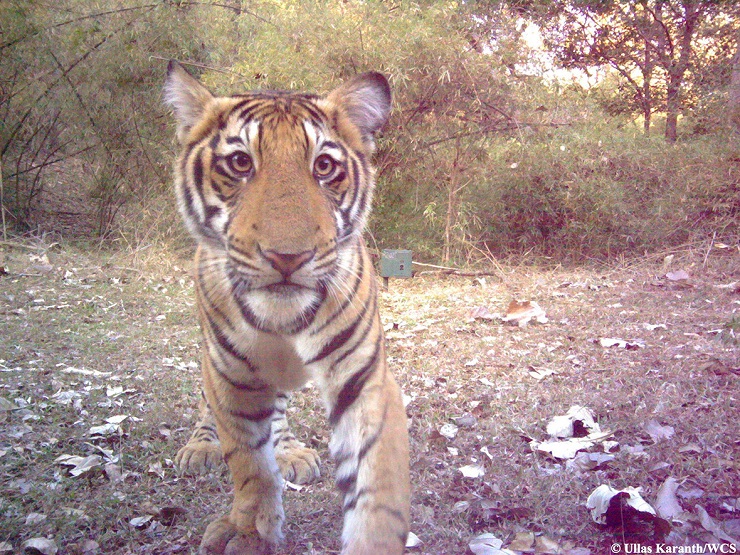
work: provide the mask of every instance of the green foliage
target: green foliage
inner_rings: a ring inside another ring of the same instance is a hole
[[[673,148],[637,137],[628,119],[632,111],[623,81],[611,79],[588,91],[541,79],[535,64],[538,54],[522,41],[526,10],[545,9],[549,3],[477,4],[433,0],[418,2],[283,0],[157,3],[63,0],[54,8],[17,1],[0,4],[3,42],[0,46],[0,145],[3,177],[0,204],[10,227],[92,235],[133,248],[162,241],[186,245],[170,190],[170,165],[174,156],[173,125],[161,102],[161,88],[167,59],[180,59],[214,91],[228,93],[257,88],[295,88],[325,93],[354,73],[376,69],[388,75],[394,91],[394,111],[377,144],[378,185],[370,228],[371,243],[380,248],[411,248],[420,260],[470,263],[492,252],[498,256],[528,252],[571,257],[608,256],[678,243],[707,232],[733,233],[729,224],[737,215],[737,177],[729,142],[716,134],[723,112],[721,88],[728,75],[695,64],[691,79],[703,85],[684,121],[685,141]],[[708,41],[704,59],[719,63],[725,59],[731,41]],[[71,226],[59,224],[60,214],[73,221]]]
[[[44,219],[54,210],[75,214],[82,220],[89,218],[96,222],[90,225],[101,237],[111,235],[117,206],[130,199],[144,200],[154,187],[162,189],[169,164],[163,154],[169,150],[168,131],[161,121],[160,94],[162,69],[152,62],[151,54],[168,48],[183,52],[193,42],[182,25],[170,26],[164,12],[174,9],[156,4],[121,7],[118,2],[102,2],[95,5],[77,0],[70,0],[55,10],[20,2],[3,3],[3,37],[9,37],[0,47],[0,73],[5,76],[0,92],[0,143],[3,176],[2,207],[9,224],[19,230],[46,225]]]
[[[497,167],[477,191],[475,203],[485,226],[480,238],[493,254],[504,255],[513,251],[532,250],[537,254],[578,259],[593,257],[604,258],[631,252],[636,254],[711,236],[711,232],[732,233],[740,208],[737,199],[737,184],[725,178],[737,153],[720,138],[690,141],[673,148],[660,140],[642,137],[635,129],[616,132],[608,127],[582,126],[554,131],[546,140],[524,143],[517,141],[500,144],[495,148],[498,160]]]

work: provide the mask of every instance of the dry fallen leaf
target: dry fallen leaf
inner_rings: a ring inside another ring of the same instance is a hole
[[[594,521],[599,524],[606,524],[607,512],[612,501],[612,499],[618,496],[629,506],[641,513],[646,513],[655,516],[657,512],[640,496],[639,489],[632,487],[628,487],[621,490],[614,489],[607,485],[602,484],[591,493],[586,503],[586,507],[590,510],[591,516]]]
[[[604,452],[607,453],[611,453],[616,452],[619,448],[619,442],[611,440],[606,440],[602,442],[601,443]]]
[[[545,312],[535,301],[522,301],[512,300],[508,306],[506,315],[501,319],[505,322],[512,322],[516,324],[520,327],[525,327],[533,318],[536,322],[544,324],[548,322]]]
[[[80,547],[80,550],[83,555],[91,555],[96,553],[100,550],[100,545],[96,541],[89,539],[85,539]]]
[[[680,281],[689,279],[688,273],[683,270],[675,270],[677,271],[667,272],[665,275],[666,278],[671,281]]]
[[[467,321],[480,320],[495,320],[501,318],[500,314],[492,312],[485,306],[479,306],[469,311],[467,315]]]
[[[503,549],[501,548],[503,541],[497,538],[492,534],[488,533],[484,533],[472,539],[468,545],[470,551],[477,555],[514,555],[514,552],[508,549]]]
[[[477,478],[485,476],[485,471],[482,465],[466,465],[458,469],[462,474],[466,478]]]
[[[98,455],[93,455],[86,457],[75,456],[66,454],[56,458],[55,461],[63,465],[74,467],[69,471],[72,476],[76,477],[88,472],[101,465],[103,459]]]
[[[740,286],[740,282],[736,281],[734,281],[727,284],[715,284],[714,287],[721,289],[726,289],[730,290],[737,291]]]
[[[653,331],[657,329],[660,329],[667,330],[667,326],[664,324],[655,324],[643,323],[643,328],[649,331]]]
[[[642,340],[627,341],[623,339],[617,338],[600,338],[599,341],[600,345],[605,348],[617,347],[626,349],[627,350],[636,350],[641,348],[645,348],[645,344]]]
[[[695,486],[692,487],[685,484],[679,487],[676,493],[678,497],[680,497],[683,499],[698,499],[704,496],[705,493],[703,489]]]
[[[76,391],[63,391],[61,390],[51,396],[51,399],[60,404],[64,405],[68,405],[73,403],[77,401],[81,402],[82,394]]]
[[[654,473],[659,472],[667,468],[669,468],[672,466],[670,464],[664,461],[662,461],[654,464],[649,467],[648,470],[649,472]]]
[[[27,514],[25,521],[25,524],[28,526],[35,525],[45,521],[48,517],[46,515],[34,512]]]
[[[670,426],[664,426],[660,424],[655,420],[649,420],[644,426],[645,430],[650,436],[654,443],[657,443],[664,439],[670,439],[675,433],[675,429]]]
[[[130,520],[129,523],[132,527],[139,529],[143,528],[153,519],[153,515],[146,515],[141,517],[136,517]]]
[[[600,469],[605,464],[613,460],[616,456],[605,453],[590,453],[578,452],[574,458],[566,462],[566,468],[572,471],[583,472]]]
[[[120,483],[124,481],[124,479],[121,468],[117,464],[113,463],[107,463],[104,467],[104,471],[109,480],[113,483]]]
[[[470,428],[475,426],[477,422],[476,416],[469,415],[465,415],[458,417],[453,417],[453,421],[458,427],[465,428]]]
[[[148,471],[151,474],[156,474],[159,478],[164,479],[165,477],[165,472],[161,462],[157,461],[149,464]]]
[[[586,450],[610,437],[614,433],[609,431],[602,432],[589,408],[573,405],[565,415],[553,417],[547,425],[547,431],[551,439],[541,442],[530,440],[530,447],[534,450],[545,452],[559,459],[573,459],[579,451]],[[581,437],[572,437],[576,435]]]
[[[91,427],[88,433],[92,436],[103,436],[105,437],[117,434],[121,435],[125,433],[119,424],[130,418],[134,421],[140,421],[140,419],[132,418],[127,415],[116,415],[106,419],[106,424]]]
[[[95,370],[80,369],[72,366],[69,366],[61,370],[61,372],[71,374],[76,374],[95,377],[110,377],[112,374],[112,372],[103,372]]]
[[[56,555],[58,548],[56,544],[53,540],[46,538],[41,537],[37,538],[32,538],[22,543],[21,547],[23,551],[29,551],[33,552],[36,551],[44,555]]]
[[[451,440],[455,438],[459,430],[458,426],[454,424],[450,423],[446,423],[439,428],[439,433],[444,437]]]
[[[468,501],[457,501],[453,506],[453,512],[457,514],[461,514],[469,510],[470,506],[470,502]]]
[[[566,438],[573,437],[576,429],[584,430],[589,433],[601,432],[599,425],[596,423],[593,415],[590,409],[578,405],[574,405],[569,408],[568,412],[564,415],[553,417],[547,425],[546,430],[550,436],[558,438]]]
[[[117,424],[109,423],[105,424],[91,427],[89,430],[89,436],[109,436],[113,435],[117,433],[123,433],[121,427]]]
[[[588,449],[594,446],[595,442],[587,438],[571,438],[566,440],[553,440],[540,442],[534,441],[530,441],[530,447],[534,450],[542,451],[551,455],[555,458],[562,459],[573,459],[579,451]]]
[[[130,417],[127,415],[117,415],[107,418],[106,417],[106,422],[112,424],[120,424],[124,421]]]
[[[536,368],[531,366],[527,369],[530,376],[539,381],[540,381],[549,376],[558,374],[557,370],[542,368]]]
[[[545,555],[560,555],[562,552],[560,545],[557,541],[552,539],[545,535],[541,535],[536,538],[535,545],[535,553]]]
[[[106,396],[109,397],[116,397],[123,394],[124,390],[122,386],[114,386],[112,387],[108,387],[106,391]]]
[[[506,548],[516,551],[532,551],[535,543],[535,537],[534,532],[527,531],[525,532],[518,532],[515,536],[511,543]]]
[[[0,397],[0,412],[11,411],[19,409],[19,408],[16,404],[9,400],[2,397]]]
[[[414,548],[419,546],[423,543],[413,532],[409,532],[408,535],[405,547],[408,548]]]
[[[676,496],[676,492],[679,486],[677,480],[672,477],[668,477],[659,488],[656,497],[655,506],[658,516],[667,520],[670,520],[683,512],[683,510]]]
[[[719,540],[733,543],[736,547],[740,542],[736,539],[727,534],[715,520],[711,518],[704,508],[699,505],[696,506],[696,511],[699,517],[699,521],[703,528],[713,534]]]

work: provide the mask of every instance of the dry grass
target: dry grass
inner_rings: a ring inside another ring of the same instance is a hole
[[[405,281],[392,281],[390,291],[382,293],[383,317],[387,327],[390,362],[410,401],[413,491],[412,530],[424,543],[411,552],[436,555],[465,553],[470,538],[487,531],[507,540],[525,529],[601,553],[624,531],[604,529],[592,523],[584,506],[588,494],[602,482],[616,487],[639,486],[650,503],[667,475],[703,492],[698,498],[680,500],[687,512],[700,505],[719,521],[737,520],[738,474],[739,437],[738,390],[740,299],[737,289],[716,287],[740,280],[740,264],[737,251],[682,252],[672,264],[692,275],[688,284],[667,281],[660,261],[614,267],[562,269],[507,267],[484,284],[472,278],[421,276]],[[83,553],[86,539],[96,541],[99,553],[194,553],[209,518],[227,509],[230,488],[226,477],[178,478],[171,461],[193,423],[198,389],[198,340],[188,263],[161,252],[113,256],[69,250],[49,250],[48,261],[30,259],[44,250],[5,247],[1,264],[9,273],[0,277],[0,396],[19,407],[0,415],[0,538],[18,551],[23,540],[43,536],[53,538],[62,553]],[[326,554],[339,552],[340,510],[326,447],[329,431],[315,404],[315,391],[309,388],[296,395],[290,414],[297,436],[320,449],[325,465],[324,480],[301,491],[286,491],[286,554]],[[577,475],[546,455],[532,451],[525,438],[544,439],[546,422],[575,404],[589,406],[622,447],[613,462],[601,470]],[[502,313],[512,297],[535,299],[547,312],[549,323],[517,328],[492,320],[471,320],[469,311],[481,305]],[[100,467],[75,479],[55,459],[60,455],[101,455],[100,446],[117,456],[122,478],[115,482]],[[89,428],[118,413],[128,415],[121,432],[104,439],[91,439]],[[650,419],[676,428],[672,438],[655,444],[643,427]],[[475,418],[450,441],[438,433],[441,426],[467,414]],[[605,337],[644,341],[644,349],[603,348],[596,340]],[[485,466],[483,478],[465,479],[458,468],[473,463]],[[186,510],[172,524],[156,510],[175,506]],[[531,368],[557,371],[540,382],[529,375]],[[140,530],[131,525],[132,518],[157,515]],[[76,393],[79,400],[61,404],[58,391]],[[47,516],[42,522],[26,521],[31,512]],[[107,396],[113,386],[122,386],[123,394]],[[664,324],[666,328],[646,329],[644,324]],[[82,375],[73,369],[105,373]]]

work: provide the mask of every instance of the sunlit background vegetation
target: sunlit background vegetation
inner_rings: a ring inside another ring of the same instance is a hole
[[[511,2],[222,0],[217,2],[120,0],[37,2],[10,0],[0,3],[0,130],[2,234],[52,234],[56,240],[85,241],[108,248],[137,249],[152,243],[186,249],[189,244],[176,213],[170,189],[171,164],[176,152],[172,120],[160,98],[167,60],[177,58],[216,92],[233,93],[256,88],[299,88],[325,93],[350,75],[369,70],[384,71],[394,88],[394,112],[379,142],[377,195],[368,237],[371,248],[412,248],[415,259],[444,264],[472,264],[509,256],[578,261],[637,255],[695,241],[737,241],[740,209],[740,17],[740,8],[735,1],[686,0],[516,1]]]

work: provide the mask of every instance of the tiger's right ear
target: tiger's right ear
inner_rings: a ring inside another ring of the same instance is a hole
[[[183,141],[188,132],[202,117],[208,104],[214,99],[213,95],[195,78],[188,73],[180,63],[170,59],[164,89],[164,101],[173,108],[178,125],[177,132],[178,140]]]

